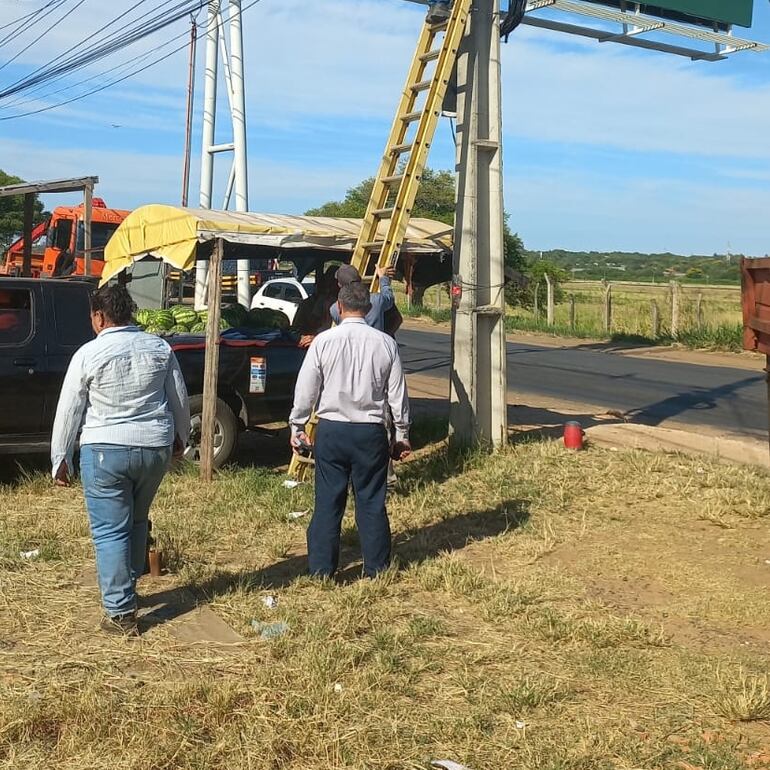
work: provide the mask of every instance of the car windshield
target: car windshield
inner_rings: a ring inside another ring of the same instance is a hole
[[[104,248],[112,235],[118,227],[118,223],[92,223],[91,229],[92,247],[95,250]],[[82,251],[84,247],[84,223],[79,221],[77,231],[77,250]]]
[[[314,295],[315,289],[315,281],[306,281],[301,283],[306,292],[308,296]]]

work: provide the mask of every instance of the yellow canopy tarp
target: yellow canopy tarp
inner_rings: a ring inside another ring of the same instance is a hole
[[[135,261],[148,256],[159,258],[181,270],[193,269],[197,244],[220,238],[233,243],[274,247],[283,249],[314,248],[352,252],[363,220],[351,218],[317,217],[221,211],[183,208],[156,204],[137,208],[125,219],[110,239],[105,249],[105,264],[101,280],[103,284]],[[452,246],[452,227],[433,220],[416,218],[410,221],[402,248],[402,253],[430,253],[451,251]]]

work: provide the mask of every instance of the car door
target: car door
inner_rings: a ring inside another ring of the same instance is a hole
[[[280,311],[284,313],[288,316],[290,321],[292,321],[297,307],[293,302],[287,301],[286,296],[287,289],[295,289],[293,282],[275,279],[266,283],[262,290],[253,303],[253,307],[262,308],[266,308]]]
[[[49,432],[52,428],[61,387],[71,358],[79,347],[94,338],[90,317],[89,289],[84,283],[74,282],[52,282],[46,286],[46,303],[49,315],[53,320],[52,328],[47,340],[45,380],[47,396],[44,417],[44,429]]]
[[[306,298],[299,286],[291,282],[286,282],[284,293],[284,307],[282,310],[287,316],[292,323],[301,302]]]
[[[42,433],[46,393],[45,388],[44,309],[39,285],[20,281],[14,286],[10,280],[0,283],[0,441],[10,442],[14,436],[34,436]]]

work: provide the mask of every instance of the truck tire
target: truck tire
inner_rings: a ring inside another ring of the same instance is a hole
[[[222,399],[217,398],[216,403],[213,468],[220,468],[230,460],[233,454],[237,443],[239,431],[239,422],[232,410]],[[191,422],[191,429],[189,445],[185,452],[185,459],[196,463],[200,462],[201,429],[203,408],[203,395],[194,395],[189,398],[189,403]]]

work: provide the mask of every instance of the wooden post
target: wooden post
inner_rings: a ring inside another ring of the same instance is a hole
[[[207,275],[208,281],[208,294],[207,301],[208,311],[204,370],[203,407],[201,431],[200,476],[203,481],[210,482],[213,478],[214,440],[219,358],[221,300],[221,274],[224,245],[222,239],[218,239],[213,250]]]
[[[576,326],[576,303],[574,294],[569,294],[569,325],[571,330],[574,331]]]
[[[535,284],[534,291],[534,295],[533,308],[535,322],[539,320],[539,289],[540,283],[539,281]]]
[[[86,185],[84,189],[84,217],[83,221],[84,229],[84,275],[89,278],[92,274],[92,196],[93,190],[90,185]]]
[[[677,281],[671,281],[672,303],[671,330],[672,337],[676,337],[679,331],[680,325],[680,306],[679,285]]]
[[[439,311],[441,310],[442,300],[441,296],[443,288],[443,284],[437,284],[435,288],[436,288],[436,310]]]
[[[698,331],[702,331],[703,323],[702,308],[703,296],[702,292],[699,292],[696,298],[696,326]]]
[[[548,326],[553,326],[554,324],[555,311],[554,292],[554,286],[551,278],[546,272],[545,277],[547,288],[547,299],[546,318]]]
[[[605,289],[603,307],[603,327],[605,333],[610,333],[612,326],[612,285],[608,283]]]
[[[32,234],[34,211],[35,197],[34,193],[28,193],[24,195],[23,210],[23,236],[24,240],[22,266],[22,277],[31,277],[32,273],[31,265],[32,259]]]
[[[651,317],[651,333],[653,339],[658,339],[660,335],[660,313],[657,301],[653,299],[650,301]]]

